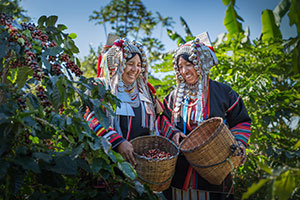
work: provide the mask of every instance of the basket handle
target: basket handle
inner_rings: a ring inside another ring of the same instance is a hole
[[[139,178],[143,181],[149,184],[157,185],[161,185],[166,183],[172,179],[174,175],[174,171],[173,174],[166,180],[162,182],[157,183],[159,182],[154,182],[147,180],[143,178],[139,175],[138,174],[138,178]]]
[[[200,168],[207,168],[216,166],[221,164],[227,161],[229,157],[231,157],[238,148],[239,147],[235,144],[232,144],[230,147],[231,151],[227,157],[222,161],[214,164],[208,165],[200,165],[192,163],[190,163],[192,166]]]

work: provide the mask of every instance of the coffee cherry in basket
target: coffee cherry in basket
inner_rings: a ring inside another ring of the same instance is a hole
[[[170,153],[162,151],[159,149],[151,149],[149,150],[145,153],[142,154],[142,156],[144,156],[148,158],[155,159],[159,159],[168,158],[172,156]]]

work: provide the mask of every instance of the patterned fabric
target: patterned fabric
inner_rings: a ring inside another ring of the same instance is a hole
[[[174,187],[172,187],[172,192],[173,200],[208,200],[210,199],[209,192],[206,191],[196,190],[189,188],[189,189],[185,191]]]
[[[247,111],[240,96],[227,85],[209,79],[209,91],[207,97],[207,103],[203,110],[203,119],[205,120],[214,117],[222,117],[225,123],[231,131],[235,138],[247,146],[250,135],[251,120],[248,115]],[[200,189],[198,190],[228,193],[232,185],[232,179],[230,174],[221,185],[213,185],[209,183],[198,174],[195,170],[191,168],[185,157],[181,154],[178,158],[174,176],[171,185],[174,187],[181,189],[187,189],[189,185],[190,181],[192,181],[191,189]],[[163,114],[160,118],[160,134],[171,139],[179,131],[183,132],[184,129],[182,116],[176,126],[175,128],[170,124],[174,107],[174,90],[164,98],[164,103],[165,108]],[[188,106],[187,113],[188,113],[186,126],[187,130],[187,134],[199,125],[195,120],[197,113],[196,107],[191,100],[188,104],[194,106]]]
[[[88,123],[89,127],[94,131],[96,135],[100,137],[101,136],[107,139],[112,144],[112,148],[114,148],[125,140],[122,136],[121,136],[114,130],[110,127],[107,129],[106,129],[100,124],[98,120],[95,116],[93,110],[91,113],[88,107],[85,114],[84,117],[84,118]]]

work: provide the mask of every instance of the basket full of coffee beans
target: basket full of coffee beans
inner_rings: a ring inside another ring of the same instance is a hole
[[[156,136],[153,135],[149,136],[144,136],[138,137],[130,141],[133,146],[134,150],[134,154],[137,164],[135,168],[138,176],[138,180],[149,185],[152,191],[156,191],[159,192],[167,189],[170,185],[174,172],[177,159],[179,153],[179,149],[173,142],[166,138],[161,136]]]

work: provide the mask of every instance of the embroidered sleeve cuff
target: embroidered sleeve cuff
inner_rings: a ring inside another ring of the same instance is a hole
[[[120,138],[119,138],[115,141],[112,143],[112,149],[115,150],[117,150],[115,148],[120,144],[125,141],[127,141],[122,137]]]

